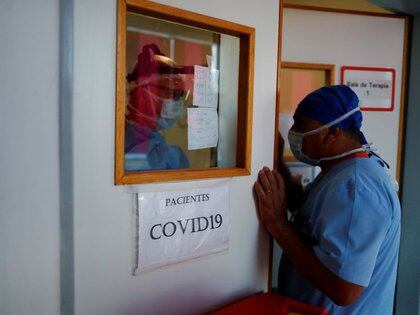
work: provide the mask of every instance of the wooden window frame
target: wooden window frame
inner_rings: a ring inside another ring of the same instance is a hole
[[[252,121],[253,87],[255,32],[254,28],[200,14],[150,1],[140,0],[118,0],[117,27],[116,89],[115,156],[115,176],[114,180],[116,185],[127,184],[136,184],[182,180],[190,180],[250,175],[251,165]],[[125,53],[126,45],[126,17],[128,11],[148,16],[229,35],[238,37],[240,41],[239,50],[238,103],[237,126],[236,167],[218,167],[210,168],[157,170],[133,172],[126,172],[124,168],[125,154],[124,148],[125,138],[125,115],[126,97],[125,93],[126,57]]]
[[[329,80],[329,84],[332,85],[335,83],[335,65],[333,64],[308,63],[304,62],[292,62],[282,61],[281,64],[281,68],[291,68],[295,69],[312,70],[323,70],[327,72],[327,77]]]

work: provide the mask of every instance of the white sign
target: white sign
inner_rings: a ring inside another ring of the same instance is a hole
[[[218,116],[216,108],[188,108],[187,116],[188,126],[188,150],[193,150],[214,147],[216,147],[218,142]]]
[[[360,101],[360,105],[363,110],[367,110],[392,111],[394,106],[394,90],[395,70],[391,69],[351,67],[343,67],[342,72],[342,82],[351,88],[358,96]]]
[[[219,74],[219,70],[215,69],[211,69],[207,67],[200,66],[194,65],[194,82],[193,101],[193,105],[206,107],[210,107],[217,108],[218,102],[218,93],[219,89],[218,86]]]
[[[229,207],[229,188],[228,184],[224,184],[203,188],[196,188],[185,191],[151,192],[138,193],[139,224],[138,233],[138,271],[142,272],[189,259],[227,250],[229,245],[230,224]]]

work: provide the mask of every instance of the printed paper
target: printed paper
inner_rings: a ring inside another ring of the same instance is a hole
[[[144,272],[163,266],[202,256],[227,250],[229,245],[230,224],[229,207],[229,186],[225,184],[215,186],[178,191],[143,192],[138,194],[138,260],[137,271]]]

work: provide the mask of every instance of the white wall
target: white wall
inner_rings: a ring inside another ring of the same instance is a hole
[[[276,0],[256,1],[250,0],[214,1],[194,0],[166,0],[161,2],[182,8],[255,27],[256,37],[252,175],[233,179],[231,186],[231,250],[226,254],[221,254],[183,263],[136,277],[131,276],[133,256],[133,196],[126,194],[124,188],[113,186],[114,153],[116,0],[75,0],[74,15],[74,62],[74,161],[75,293],[75,309],[77,314],[193,314],[206,312],[266,288],[268,272],[268,237],[258,222],[251,191],[258,170],[264,165],[272,166],[274,130],[278,13],[278,4]]]
[[[336,84],[340,84],[341,66],[387,67],[396,69],[395,96],[395,108],[393,112],[363,112],[364,121],[362,128],[368,141],[373,141],[375,147],[379,148],[379,154],[391,165],[391,170],[395,176],[397,161],[397,150],[399,123],[403,45],[404,33],[404,19],[323,12],[292,9],[284,9],[283,29],[282,60],[287,61],[336,64]]]
[[[1,315],[14,314],[33,314],[46,315],[59,313],[59,211],[58,106],[58,41],[59,23],[58,2],[53,0],[24,1],[20,0],[1,0],[0,5],[0,180],[0,311]]]

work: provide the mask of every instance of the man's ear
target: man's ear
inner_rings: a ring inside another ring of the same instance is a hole
[[[341,135],[342,131],[342,130],[336,127],[329,127],[328,130],[328,132],[325,138],[324,137],[324,142],[325,144],[335,142],[337,138]]]

